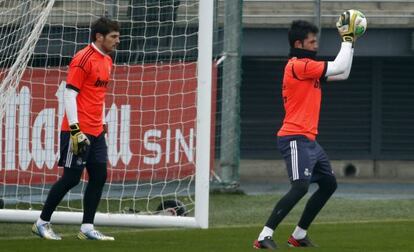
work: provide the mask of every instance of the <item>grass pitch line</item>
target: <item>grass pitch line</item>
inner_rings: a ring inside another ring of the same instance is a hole
[[[122,229],[111,231],[105,230],[104,233],[114,235],[114,234],[129,233],[151,232],[162,231],[167,231],[188,230],[194,230],[194,228],[187,228],[189,229],[183,228],[138,228],[134,229],[132,228],[130,229]],[[0,241],[3,240],[24,240],[39,239],[43,239],[38,236],[32,233],[30,227],[27,232],[31,232],[26,236],[2,237],[0,237]],[[76,238],[77,232],[80,230],[73,232],[56,232],[62,237],[71,237]],[[99,231],[99,226],[97,228]],[[57,226],[56,224],[55,227]],[[54,242],[56,241],[51,241]]]

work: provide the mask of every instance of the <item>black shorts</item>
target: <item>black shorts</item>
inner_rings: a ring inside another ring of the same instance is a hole
[[[328,156],[320,145],[315,141],[310,140],[306,137],[302,135],[295,135],[291,136],[278,137],[278,148],[282,155],[286,163],[288,175],[291,181],[300,180],[310,180],[310,182],[315,182],[324,176],[334,176]]]
[[[71,145],[70,132],[66,131],[62,131],[60,135],[60,156],[58,166],[63,167],[79,169],[82,169],[89,164],[99,164],[103,163],[106,164],[108,158],[107,151],[107,147],[105,137],[105,132],[101,133],[100,135],[96,137],[92,135],[84,134],[89,138],[90,144],[85,152],[79,155],[74,155],[69,146]]]

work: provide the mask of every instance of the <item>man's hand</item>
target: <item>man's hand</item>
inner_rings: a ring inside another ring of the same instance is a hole
[[[76,155],[80,154],[86,151],[88,145],[90,145],[90,142],[86,135],[81,131],[80,132],[79,124],[77,123],[70,125],[70,129],[71,129],[70,135],[72,142],[72,152]]]
[[[353,43],[356,39],[355,33],[355,26],[354,28],[355,23],[356,13],[351,11],[346,11],[340,15],[338,22],[337,20],[336,26],[340,35],[341,35],[343,41],[349,42]]]
[[[103,124],[103,130],[104,134],[107,134],[108,132],[108,128],[107,124]]]

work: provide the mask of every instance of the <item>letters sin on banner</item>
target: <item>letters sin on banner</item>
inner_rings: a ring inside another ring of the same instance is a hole
[[[154,180],[177,179],[194,174],[196,149],[196,104],[197,90],[196,62],[163,65],[117,65],[114,69],[113,78],[109,84],[106,100],[106,120],[108,127],[107,137],[109,166],[108,182],[127,180],[133,181],[150,179]],[[25,184],[51,183],[57,180],[62,171],[57,165],[59,154],[59,132],[64,113],[63,98],[67,68],[27,68],[23,76],[18,89],[7,105],[0,131],[0,181],[5,184],[15,183]],[[212,116],[211,139],[211,167],[213,167],[215,139],[214,135],[215,116]],[[212,115],[216,113],[216,68],[213,72]]]

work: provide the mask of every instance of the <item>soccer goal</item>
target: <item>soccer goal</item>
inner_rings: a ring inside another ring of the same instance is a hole
[[[12,0],[0,2],[0,209],[0,221],[33,222],[37,219],[51,186],[62,174],[63,169],[57,166],[59,155],[59,132],[64,113],[63,94],[69,61],[74,54],[89,43],[90,24],[101,16],[107,16],[121,23],[121,44],[113,57],[115,64],[106,99],[106,111],[108,155],[108,177],[95,221],[97,225],[139,226],[160,227],[170,226],[208,228],[210,170],[213,165],[215,96],[216,71],[212,63],[212,48],[214,0],[107,0],[103,1],[85,0],[40,0],[30,1]],[[88,179],[85,173],[80,184],[68,193],[52,217],[52,223],[81,224],[83,193]]]

